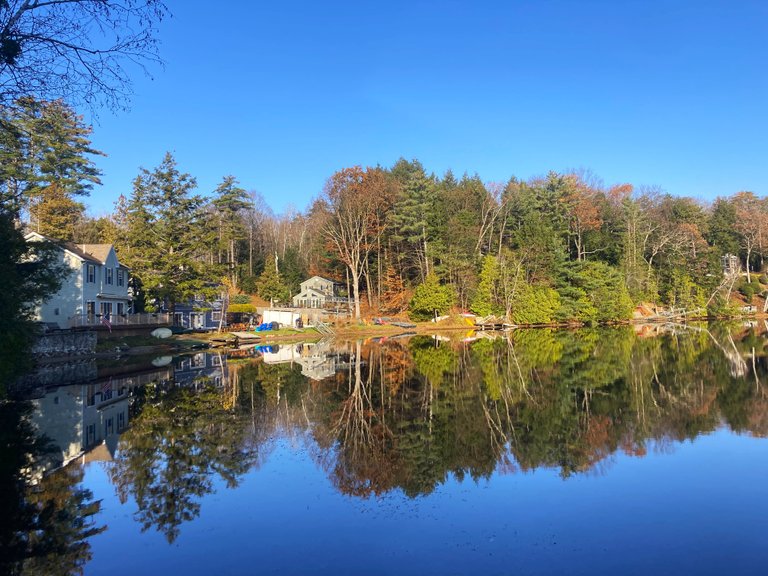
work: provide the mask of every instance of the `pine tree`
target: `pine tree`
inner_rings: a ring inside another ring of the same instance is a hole
[[[5,121],[14,128],[4,136],[0,147],[5,149],[0,153],[6,164],[3,169],[7,194],[21,205],[26,205],[32,227],[43,234],[53,232],[56,238],[70,239],[74,231],[74,223],[84,210],[73,198],[88,195],[95,185],[100,184],[100,172],[89,156],[104,154],[91,147],[90,136],[92,128],[84,124],[83,118],[61,101],[42,102],[26,97],[17,101],[15,106],[4,110]]]
[[[38,201],[31,212],[33,219],[32,226],[38,232],[50,238],[61,240],[74,240],[75,229],[79,221],[84,215],[85,205],[72,199],[58,183],[53,183],[44,189],[40,195]]]
[[[39,169],[43,182],[57,182],[70,194],[87,196],[95,184],[100,184],[100,171],[88,156],[105,154],[91,147],[90,136],[93,128],[84,124],[82,116],[77,115],[73,110],[61,101],[41,102],[39,115],[32,115],[28,120],[38,128],[30,133],[38,135],[32,142],[39,162]]]
[[[286,302],[290,297],[290,293],[287,287],[282,283],[279,272],[270,262],[267,262],[263,272],[259,277],[256,284],[257,294],[265,300],[270,301]]]
[[[134,187],[128,209],[126,262],[133,270],[133,274],[140,283],[147,301],[159,305],[166,304],[172,313],[176,303],[185,300],[202,291],[217,279],[202,263],[200,256],[206,248],[203,239],[202,198],[191,194],[196,186],[196,180],[188,174],[179,172],[172,154],[167,153],[160,165],[151,172],[144,168],[134,182]]]
[[[483,257],[483,261],[479,284],[471,304],[471,310],[481,316],[487,316],[496,313],[501,312],[502,308],[498,302],[496,287],[499,279],[499,266],[497,258],[489,254]]]
[[[435,274],[429,274],[423,283],[417,287],[409,304],[409,308],[412,318],[419,320],[428,320],[434,317],[435,314],[443,314],[448,311],[453,304],[454,300],[454,295],[450,286],[440,284],[439,280]]]
[[[392,173],[400,183],[402,192],[390,215],[389,223],[393,231],[391,237],[393,241],[403,244],[405,256],[418,271],[420,278],[424,280],[431,270],[429,253],[430,233],[435,210],[435,198],[434,181],[427,176],[418,160],[409,163],[402,159],[392,168]]]
[[[218,250],[219,254],[219,263],[225,265],[230,284],[234,287],[238,286],[237,259],[237,244],[246,238],[246,231],[241,213],[249,207],[247,192],[239,186],[235,177],[230,175],[225,177],[222,182],[215,190],[215,197],[211,204],[213,208],[216,221]],[[222,259],[222,253],[226,256]]]

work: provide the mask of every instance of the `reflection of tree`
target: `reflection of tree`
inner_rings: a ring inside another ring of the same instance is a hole
[[[387,457],[389,451],[392,433],[372,402],[374,370],[367,370],[367,380],[363,382],[362,367],[361,344],[358,340],[355,347],[355,353],[350,371],[350,390],[347,398],[340,403],[338,411],[333,417],[331,432],[332,436],[338,439],[340,453],[333,473],[335,482],[342,492],[357,495],[366,495],[379,492],[384,488],[390,488],[385,479],[391,474],[392,463]]]
[[[224,479],[229,487],[237,486],[238,478],[246,472],[255,461],[255,452],[246,441],[246,426],[243,418],[237,413],[224,407],[231,402],[229,398],[211,387],[198,391],[176,388],[166,390],[155,387],[148,391],[143,410],[133,422],[130,429],[121,436],[118,453],[109,473],[123,503],[132,495],[138,507],[137,517],[145,530],[152,526],[166,535],[169,542],[173,542],[179,534],[181,524],[198,516],[200,512],[200,499],[213,491],[213,479],[215,474]]]
[[[661,330],[656,338],[642,338],[629,328],[579,330],[517,330],[509,336],[458,345],[423,337],[374,343],[337,345],[349,362],[335,377],[312,383],[301,376],[299,366],[254,364],[241,368],[238,408],[250,410],[264,443],[269,435],[290,433],[301,442],[339,490],[349,495],[368,496],[399,489],[411,496],[427,494],[450,476],[484,478],[496,470],[513,472],[517,469],[556,468],[564,475],[601,470],[618,450],[642,457],[650,446],[661,447],[716,429],[724,419],[734,429],[764,435],[768,420],[768,403],[763,386],[766,374],[764,338],[731,331],[738,351],[754,366],[746,379],[731,375],[731,362],[707,333],[687,330]]]
[[[672,332],[656,338],[638,338],[630,328],[563,331],[537,330],[516,331],[511,338],[483,339],[468,345],[453,346],[424,338],[413,338],[408,345],[413,361],[412,375],[398,384],[396,394],[388,394],[379,374],[386,374],[383,347],[362,348],[365,362],[349,373],[346,385],[327,392],[315,406],[330,402],[337,407],[311,414],[325,425],[315,423],[315,438],[334,438],[338,449],[329,471],[344,471],[345,483],[336,484],[349,493],[377,493],[397,486],[410,495],[428,493],[450,473],[460,478],[468,473],[475,478],[489,474],[495,468],[511,471],[517,468],[556,467],[564,475],[597,469],[618,450],[642,456],[651,442],[661,445],[694,437],[717,427],[722,413],[734,429],[747,425],[756,434],[767,421],[763,388],[729,375],[731,362],[706,334]],[[372,434],[375,425],[387,430],[386,442]],[[333,444],[326,439],[321,443],[329,450]]]
[[[91,492],[79,487],[84,472],[75,464],[44,477],[35,485],[26,473],[47,450],[46,442],[36,437],[28,418],[30,408],[28,404],[12,403],[0,403],[0,495],[0,574],[59,575],[80,574],[91,555],[88,539],[107,528],[95,526],[93,518],[100,510],[100,502],[93,501]]]

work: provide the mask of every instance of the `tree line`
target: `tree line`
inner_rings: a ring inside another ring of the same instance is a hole
[[[40,101],[27,96],[2,109],[0,192],[11,213],[45,236],[82,243],[114,243],[121,261],[131,267],[137,306],[149,310],[173,306],[197,294],[253,293],[270,302],[287,302],[307,276],[317,274],[333,279],[350,298],[353,315],[410,313],[413,319],[426,319],[455,307],[485,316],[493,314],[523,324],[614,321],[628,318],[635,304],[647,302],[688,310],[728,312],[730,293],[740,289],[747,298],[763,289],[758,280],[768,249],[768,200],[745,190],[707,204],[692,198],[675,196],[656,188],[626,184],[606,185],[590,172],[549,173],[541,177],[487,184],[477,175],[431,174],[417,160],[400,159],[391,167],[349,167],[332,174],[306,210],[275,214],[261,195],[244,189],[234,175],[226,175],[213,191],[198,191],[195,177],[181,170],[169,152],[154,169],[141,169],[128,194],[120,196],[111,215],[89,217],[81,200],[101,181],[95,158],[102,153],[90,144],[91,128],[62,101]],[[723,255],[736,255],[747,278],[723,277]]]

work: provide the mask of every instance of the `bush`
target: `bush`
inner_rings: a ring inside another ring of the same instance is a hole
[[[714,317],[721,316],[732,316],[738,314],[738,307],[734,305],[731,301],[726,300],[722,295],[718,294],[711,301],[707,309],[707,314]]]
[[[533,286],[525,284],[516,294],[512,302],[511,319],[518,324],[545,324],[553,322],[556,312],[561,306],[560,296],[554,289],[544,286]]]
[[[440,285],[439,281],[436,275],[430,274],[422,284],[417,287],[409,304],[409,310],[411,318],[417,320],[428,320],[433,318],[435,314],[441,315],[446,313],[452,307],[454,300],[454,293],[450,286]]]
[[[758,280],[753,280],[750,284],[745,278],[739,283],[738,291],[743,295],[747,302],[747,304],[751,302],[755,294],[758,294],[762,292],[762,288]]]
[[[253,305],[249,304],[234,303],[229,305],[227,309],[227,313],[255,313],[255,308]]]
[[[565,267],[563,277],[557,288],[563,303],[555,316],[562,320],[576,320],[589,323],[625,320],[631,318],[633,305],[622,276],[616,269],[602,262],[574,262]]]
[[[497,259],[491,255],[486,255],[483,259],[482,268],[480,274],[480,281],[470,306],[471,311],[481,316],[487,316],[491,314],[498,314],[503,312],[503,308],[498,303],[495,298],[496,286],[499,276],[499,267]]]

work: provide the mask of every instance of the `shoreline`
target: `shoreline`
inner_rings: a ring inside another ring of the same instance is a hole
[[[669,323],[682,324],[691,322],[734,321],[768,321],[768,314],[760,313],[750,315],[723,317],[698,317],[638,318],[622,321],[596,324],[592,326],[584,323],[561,323],[526,325],[512,325],[503,330],[485,329],[481,326],[461,325],[454,319],[439,323],[427,322],[416,322],[414,328],[404,328],[387,324],[383,325],[365,324],[351,324],[335,328],[332,334],[324,334],[310,328],[299,331],[290,329],[288,333],[274,332],[257,333],[259,339],[243,345],[265,345],[298,342],[314,342],[327,338],[339,338],[344,339],[389,337],[413,335],[454,334],[460,332],[508,332],[523,329],[574,329],[593,327],[660,325]],[[219,346],[211,346],[211,340],[217,337],[226,339],[229,332],[222,333],[194,334],[174,335],[170,341],[122,347],[116,346],[114,350],[98,350],[92,354],[37,357],[34,361],[37,366],[92,359],[114,359],[126,356],[141,356],[161,353],[178,355],[216,349],[224,351],[238,349],[226,344]]]

